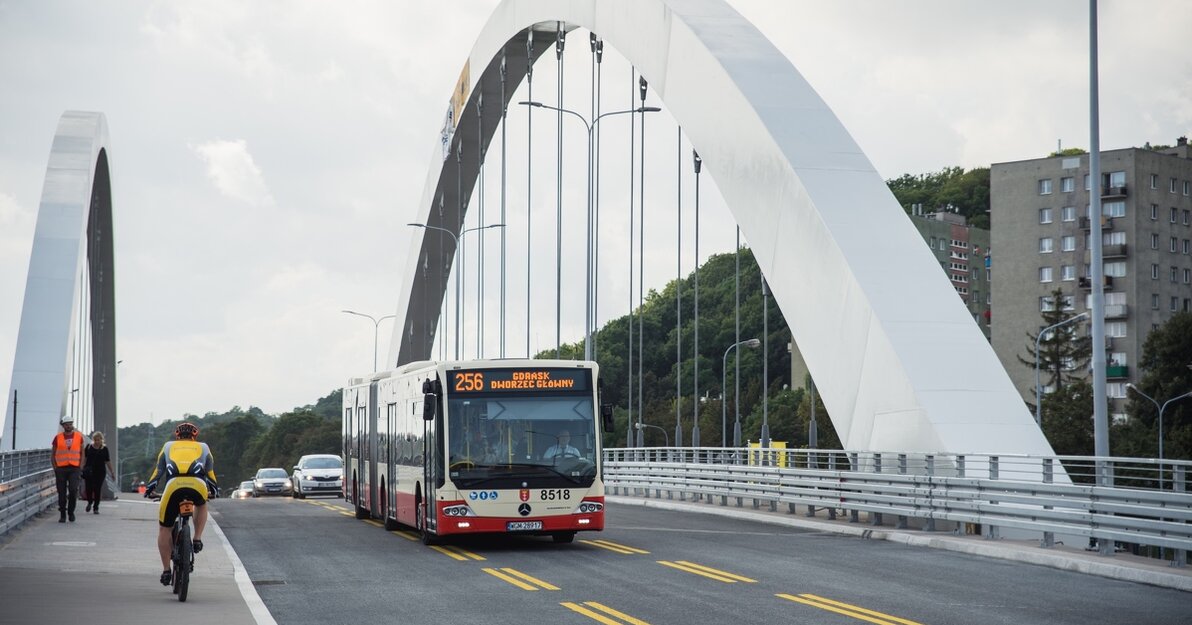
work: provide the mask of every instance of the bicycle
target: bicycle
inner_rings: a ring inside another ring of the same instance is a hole
[[[180,602],[185,602],[188,596],[189,580],[190,573],[193,572],[195,555],[193,549],[190,520],[194,513],[195,503],[187,497],[179,501],[179,512],[171,529],[171,584],[173,594],[177,595]],[[161,496],[154,496],[151,500],[160,501]]]

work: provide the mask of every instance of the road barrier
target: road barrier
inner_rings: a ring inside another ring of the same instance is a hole
[[[0,453],[0,538],[29,518],[56,504],[56,492],[54,474],[50,464],[50,449],[40,449]]]
[[[1186,486],[1192,462],[1129,458],[1002,455],[921,454],[811,450],[753,450],[729,448],[633,448],[605,450],[604,479],[613,494],[664,497],[741,506],[748,500],[755,509],[766,503],[773,510],[785,503],[791,513],[806,505],[809,517],[824,511],[831,520],[842,512],[858,523],[864,513],[871,525],[883,525],[889,516],[898,529],[914,527],[934,532],[939,521],[955,522],[958,533],[979,526],[986,539],[998,539],[1002,528],[1040,537],[1040,546],[1051,547],[1057,534],[1097,540],[1103,553],[1111,553],[1114,543],[1158,547],[1165,559],[1170,553],[1172,566],[1185,566],[1192,543],[1192,495]],[[1097,485],[1098,473],[1105,478]]]

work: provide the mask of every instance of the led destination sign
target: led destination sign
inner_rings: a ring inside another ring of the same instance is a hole
[[[490,369],[471,371],[462,370],[450,372],[451,380],[450,388],[457,393],[490,392],[513,392],[588,391],[590,387],[590,371],[585,369],[550,368],[552,369]]]

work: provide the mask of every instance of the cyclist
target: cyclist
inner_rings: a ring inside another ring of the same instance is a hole
[[[197,442],[199,427],[184,421],[175,428],[176,440],[166,442],[160,451],[155,468],[146,487],[145,497],[151,497],[160,482],[164,486],[159,511],[159,526],[157,544],[163,568],[160,583],[168,586],[171,582],[170,560],[172,543],[172,527],[179,513],[179,504],[184,499],[189,499],[195,503],[193,549],[197,553],[203,549],[202,537],[207,518],[206,500],[218,489],[213,464],[213,459],[208,444]]]

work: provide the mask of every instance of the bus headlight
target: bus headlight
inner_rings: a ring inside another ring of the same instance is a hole
[[[446,516],[461,517],[472,516],[476,516],[476,515],[467,504],[459,504],[457,505],[447,506],[442,509],[443,514]]]
[[[603,504],[595,501],[583,501],[578,507],[575,513],[584,514],[599,512],[603,510]]]

